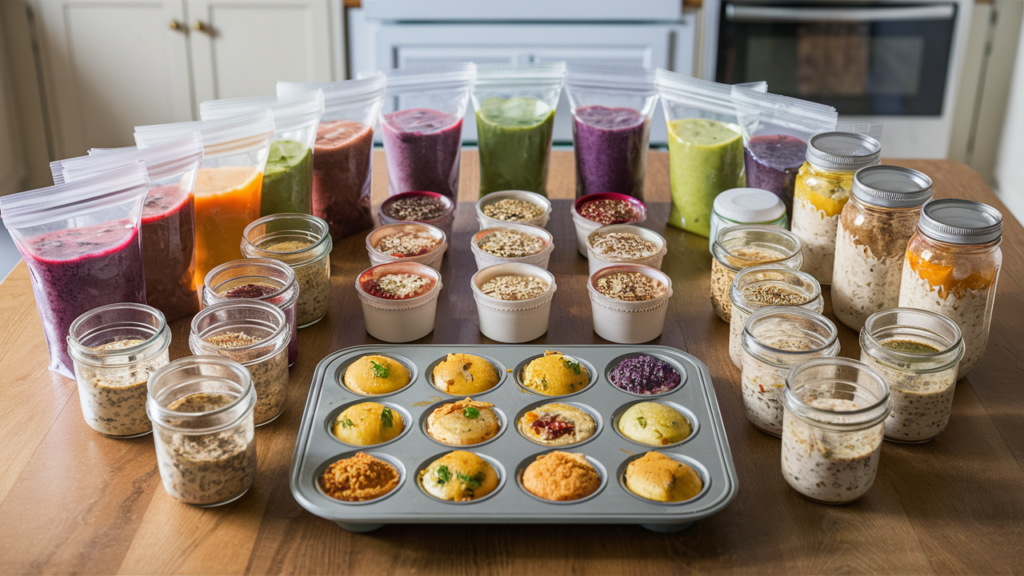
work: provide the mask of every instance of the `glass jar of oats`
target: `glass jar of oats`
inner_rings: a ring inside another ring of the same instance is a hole
[[[757,225],[739,225],[720,230],[714,242],[710,289],[713,308],[720,319],[730,323],[732,306],[729,294],[730,287],[738,272],[745,268],[767,264],[775,264],[789,269],[800,270],[802,263],[801,241],[790,232],[775,226]]]

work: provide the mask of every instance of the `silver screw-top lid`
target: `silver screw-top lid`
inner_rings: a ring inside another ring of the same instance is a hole
[[[928,202],[923,208],[919,225],[921,232],[930,238],[943,242],[957,244],[985,244],[1000,238],[1002,229],[1002,214],[995,208],[983,203],[960,199],[941,199]]]
[[[855,173],[851,192],[856,199],[874,206],[890,208],[912,208],[921,206],[931,199],[932,191],[932,181],[928,176],[918,171],[898,166],[880,165],[863,168]]]
[[[810,139],[806,152],[806,160],[814,166],[825,170],[840,171],[854,171],[880,163],[881,145],[877,140],[867,135],[845,132],[827,132],[816,135]]]

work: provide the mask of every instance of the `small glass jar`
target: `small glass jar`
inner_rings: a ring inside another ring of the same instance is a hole
[[[741,391],[746,415],[754,426],[767,433],[778,436],[783,432],[783,410],[782,393],[786,383],[786,378],[792,368],[814,358],[838,356],[840,349],[837,330],[834,324],[819,313],[795,306],[767,306],[756,311],[747,319],[741,338],[743,352],[741,380]]]
[[[934,312],[909,308],[895,308],[875,313],[869,317],[860,333],[861,360],[882,374],[889,385],[893,408],[884,425],[886,439],[896,442],[915,443],[929,441],[943,431],[947,424],[951,413],[959,363],[964,354],[964,342],[957,324],[945,316]]]
[[[811,274],[820,284],[827,285],[832,282],[836,237],[840,215],[849,198],[855,172],[862,168],[878,164],[880,160],[880,142],[867,135],[844,132],[829,132],[816,135],[809,140],[806,153],[806,161],[798,172],[795,183],[792,230],[802,241],[804,259],[802,270]]]
[[[998,278],[1002,261],[1001,249],[1002,215],[997,209],[981,203],[965,200],[943,199],[930,202],[923,209],[918,232],[913,237],[908,246],[899,295],[899,306],[934,311],[953,320],[960,328],[966,348],[958,370],[958,378],[965,377],[976,365],[986,350]]]
[[[777,195],[765,190],[754,188],[734,188],[723,192],[714,199],[710,221],[709,252],[713,253],[714,241],[722,229],[735,225],[750,224],[771,225],[786,229],[789,223],[784,202]]]
[[[247,258],[263,258],[279,261],[291,267],[299,287],[296,314],[297,329],[315,324],[326,315],[330,298],[330,255],[333,245],[327,222],[318,217],[305,214],[275,214],[258,219],[246,227],[241,245],[241,253]]]
[[[737,368],[742,368],[743,350],[741,344],[741,337],[746,321],[755,310],[768,306],[798,306],[822,314],[824,303],[819,283],[808,273],[784,268],[776,265],[766,265],[747,268],[738,273],[730,288],[730,298],[732,305],[732,313],[730,323],[729,350],[730,356]]]
[[[255,479],[257,458],[253,419],[256,397],[248,370],[235,362],[218,356],[192,356],[174,361],[157,370],[151,377],[148,386],[147,413],[154,426],[154,441],[160,474],[165,490],[173,497],[185,503],[201,507],[217,506],[237,500],[249,489]]]
[[[171,340],[171,335],[161,311],[146,305],[130,303],[119,303],[96,308],[78,317],[71,325],[67,339],[69,353],[72,359],[84,418],[89,426],[104,436],[126,438],[142,436],[152,431],[152,425],[146,414],[147,383],[152,373],[169,362],[168,348]]]
[[[800,270],[802,263],[801,241],[790,232],[775,226],[752,225],[731,226],[720,231],[714,243],[710,288],[713,307],[719,318],[730,323],[732,306],[729,294],[730,287],[737,273],[744,268],[768,264],[774,264],[793,270]]]
[[[888,384],[883,376],[864,363],[844,358],[824,358],[811,360],[793,369],[787,378],[784,399],[785,412],[782,437],[782,475],[794,490],[810,500],[826,504],[844,504],[860,498],[871,486],[876,476],[883,436],[884,422],[892,408]]]
[[[257,426],[271,422],[283,412],[286,402],[289,375],[287,353],[290,331],[282,311],[270,304],[256,300],[236,300],[213,305],[203,309],[193,318],[188,344],[194,354],[220,355],[239,363],[249,370],[257,400],[254,411],[254,419]]]
[[[842,210],[837,231],[831,295],[834,312],[840,321],[853,330],[859,330],[870,315],[878,311],[898,306],[900,282],[907,244],[916,229],[922,205],[930,199],[932,182],[926,175],[911,169],[887,165],[864,168],[855,173],[850,199]]]
[[[275,260],[260,258],[252,258],[228,262],[214,268],[207,274],[202,293],[204,307],[217,303],[241,299],[253,299],[268,302],[275,305],[283,311],[291,331],[288,352],[288,365],[293,365],[298,358],[297,304],[300,291],[294,271],[287,264]]]

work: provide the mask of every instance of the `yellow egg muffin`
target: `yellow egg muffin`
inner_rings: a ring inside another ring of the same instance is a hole
[[[628,438],[641,443],[653,446],[662,446],[683,441],[692,434],[692,425],[688,418],[677,410],[669,406],[654,402],[641,402],[630,407],[620,417],[618,425],[619,431]]]
[[[434,461],[420,473],[419,480],[422,486],[429,494],[442,500],[455,501],[470,501],[481,498],[491,493],[497,488],[499,481],[498,474],[487,461],[473,453],[465,451],[453,451]]]
[[[523,487],[531,493],[545,500],[560,501],[578,500],[590,495],[599,489],[601,482],[600,475],[583,454],[555,451],[539,457],[524,470],[522,478]]]
[[[545,356],[536,359],[529,363],[524,370],[522,378],[524,386],[541,394],[551,396],[559,396],[577,392],[585,388],[590,383],[590,375],[586,367],[572,357],[566,356],[558,352],[546,351]]]
[[[364,402],[349,407],[337,416],[332,427],[332,433],[341,441],[350,444],[360,446],[369,446],[383,443],[391,440],[401,434],[405,427],[405,423],[400,413],[380,404],[372,402]]]
[[[368,355],[360,358],[351,364],[347,369],[344,375],[344,385],[355,392],[368,395],[377,395],[390,393],[398,390],[409,384],[411,375],[408,369],[401,363],[391,358],[379,355]]]
[[[492,364],[485,359],[469,354],[458,353],[447,355],[446,359],[434,367],[433,374],[433,380],[434,386],[443,392],[455,395],[469,395],[482,393],[496,386],[499,380],[499,375]]]
[[[583,409],[568,404],[558,403],[550,403],[536,408],[525,413],[518,422],[518,428],[527,437],[541,444],[553,446],[562,446],[579,443],[591,437],[596,431],[597,426],[593,417]]]
[[[469,397],[461,401],[444,405],[436,409],[427,418],[427,433],[436,440],[443,443],[453,445],[470,445],[482,443],[496,436],[500,429],[500,421],[494,409],[494,405],[486,402],[474,401]]]
[[[682,502],[693,498],[702,490],[703,484],[699,475],[691,466],[663,454],[651,451],[628,464],[625,476],[626,485],[629,490],[640,497],[659,502]]]

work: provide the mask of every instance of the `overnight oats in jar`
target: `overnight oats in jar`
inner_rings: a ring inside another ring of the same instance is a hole
[[[374,266],[362,272],[356,279],[355,285],[361,303],[366,331],[373,337],[386,342],[398,343],[416,340],[428,335],[433,329],[438,298],[442,287],[441,276],[437,270],[420,263],[399,261]]]
[[[909,308],[895,308],[875,313],[869,317],[860,333],[861,361],[876,369],[888,383],[892,400],[892,410],[885,422],[885,439],[897,442],[915,443],[929,441],[944,430],[950,418],[959,364],[964,354],[964,342],[957,324],[945,316],[934,312]]]
[[[837,356],[840,350],[837,330],[834,324],[822,315],[804,308],[789,306],[770,306],[759,309],[750,316],[744,327],[741,340],[743,352],[741,382],[742,397],[746,415],[753,425],[764,432],[777,436],[783,432],[783,389],[786,384],[786,378],[792,368],[812,359]]]
[[[193,356],[174,361],[153,373],[148,386],[147,412],[154,425],[154,440],[160,474],[165,490],[175,499],[194,506],[205,507],[219,506],[236,500],[246,493],[255,479],[257,459],[253,414],[256,398],[248,371],[236,362],[216,356]]]
[[[750,267],[771,264],[794,270],[801,270],[802,262],[801,241],[790,232],[775,226],[751,225],[729,227],[720,231],[714,243],[710,286],[712,305],[718,317],[727,323],[731,321],[732,306],[729,293],[733,281],[740,270]]]
[[[800,365],[789,374],[784,394],[785,413],[782,435],[782,474],[792,488],[805,497],[816,502],[833,505],[844,504],[858,499],[869,490],[876,476],[883,437],[884,422],[892,407],[888,386],[884,377],[867,364],[844,358],[820,358]]]
[[[572,216],[577,236],[577,245],[579,253],[584,257],[588,257],[587,238],[594,231],[603,226],[622,224],[636,224],[646,220],[646,206],[642,201],[624,194],[608,192],[587,195],[575,201]]]
[[[122,303],[99,307],[85,313],[72,323],[67,340],[69,353],[72,358],[84,418],[89,426],[108,437],[131,438],[148,434],[153,428],[146,414],[147,383],[152,373],[170,362],[168,350],[171,336],[162,312],[142,304]]]

